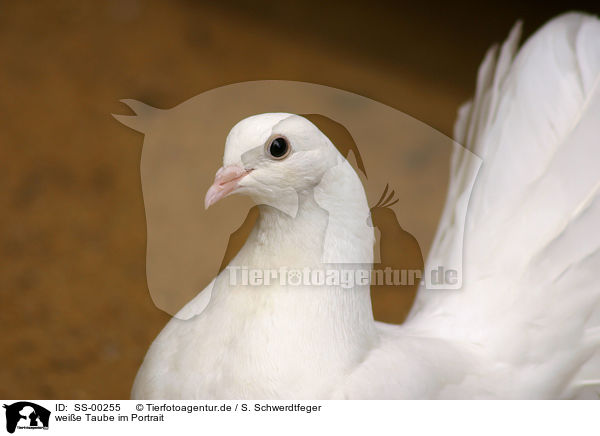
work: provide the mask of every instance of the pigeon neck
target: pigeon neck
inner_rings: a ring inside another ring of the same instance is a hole
[[[334,193],[330,188],[327,192],[314,190],[297,193],[298,205],[296,216],[292,216],[277,208],[267,205],[259,205],[260,215],[252,235],[253,244],[249,244],[260,258],[256,261],[266,260],[271,267],[302,267],[321,268],[325,266],[332,266],[356,269],[370,269],[372,264],[374,235],[373,230],[367,223],[369,212],[366,200],[355,192],[348,192],[343,185]],[[364,194],[360,185],[359,194]]]
[[[373,229],[366,224],[369,210],[360,180],[353,174],[357,183],[340,183],[334,186],[325,185],[326,190],[298,193],[298,211],[294,217],[274,207],[265,205],[259,205],[260,216],[246,243],[230,264],[230,268],[247,269],[249,275],[255,269],[261,277],[259,286],[239,286],[242,276],[236,285],[219,290],[224,293],[215,299],[216,304],[220,301],[230,307],[254,307],[253,316],[258,317],[266,316],[273,325],[280,323],[276,328],[287,329],[294,324],[303,334],[338,336],[330,339],[333,343],[346,344],[346,350],[357,344],[373,341],[375,333],[368,281],[359,283],[357,279],[359,273],[370,271],[372,265]],[[272,277],[267,285],[265,281],[268,275]],[[263,314],[263,309],[269,313]]]
[[[243,274],[237,275],[238,283],[218,288],[211,301],[212,313],[228,314],[227,329],[240,345],[238,352],[243,354],[247,343],[254,356],[258,355],[257,368],[272,367],[271,362],[284,355],[290,360],[290,372],[298,380],[309,382],[316,372],[325,370],[335,374],[340,374],[362,361],[378,339],[373,318],[368,284],[359,285],[347,280],[350,275],[354,281],[356,269],[370,270],[371,264],[350,264],[322,263],[324,245],[340,246],[344,251],[364,250],[365,243],[356,243],[359,226],[342,217],[335,218],[316,201],[314,195],[300,193],[298,214],[294,218],[272,206],[261,205],[259,218],[245,245],[229,265],[239,272],[246,270],[249,276],[254,269],[259,273],[262,283],[256,286],[244,281]],[[316,344],[320,351],[306,362],[306,343]],[[313,276],[317,270],[335,278],[334,282],[328,284]],[[258,331],[265,339],[257,342],[254,338]],[[263,283],[270,274],[269,284]],[[360,215],[360,221],[366,222],[366,218]],[[300,273],[300,281],[294,273]],[[345,271],[345,278],[339,271]]]
[[[259,205],[260,214],[255,229],[255,235],[257,254],[265,257],[273,267],[315,267],[321,263],[325,236],[328,224],[328,212],[315,201],[313,193],[299,192],[298,196],[298,206],[296,215],[292,216],[278,208],[267,205]]]

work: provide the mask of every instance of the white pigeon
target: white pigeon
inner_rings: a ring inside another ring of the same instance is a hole
[[[515,56],[521,31],[518,24],[498,52],[493,46],[480,67],[475,98],[460,109],[454,138],[483,160],[471,198],[462,195],[469,161],[459,147],[453,156],[447,201],[428,262],[434,265],[452,264],[452,246],[463,243],[463,288],[452,292],[421,289],[408,320],[401,326],[382,324],[373,320],[368,284],[347,289],[339,286],[233,285],[227,268],[181,311],[181,319],[173,318],[152,344],[137,375],[132,392],[132,399],[280,399],[596,398],[600,388],[600,168],[600,20],[574,12],[556,18],[531,37]],[[373,229],[364,223],[369,207],[359,178],[328,139],[309,121],[297,115],[278,113],[253,116],[238,123],[227,137],[223,164],[206,196],[207,206],[232,193],[250,195],[260,207],[260,216],[245,245],[228,266],[275,270],[281,266],[319,268],[325,262],[356,258],[367,265],[372,259]],[[466,210],[464,241],[457,216]]]

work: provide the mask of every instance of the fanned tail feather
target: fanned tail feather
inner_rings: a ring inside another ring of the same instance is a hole
[[[457,227],[464,224],[455,219],[458,210],[465,207],[466,177],[470,170],[466,151],[457,148],[452,159],[448,199],[429,259],[440,265],[457,263],[450,256],[449,245],[463,244],[463,289],[454,292],[421,290],[408,322],[412,326],[432,334],[481,345],[492,359],[506,368],[497,383],[514,383],[512,392],[521,392],[528,397],[596,397],[596,382],[600,376],[600,156],[600,21],[592,16],[572,13],[556,18],[539,31],[516,53],[522,27],[518,22],[499,52],[496,46],[489,50],[480,68],[475,99],[461,107],[455,129],[455,139],[483,160],[468,205],[463,238]]]

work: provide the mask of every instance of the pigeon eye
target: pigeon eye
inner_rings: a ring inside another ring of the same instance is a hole
[[[289,153],[291,149],[286,139],[282,137],[277,137],[273,139],[268,143],[267,150],[267,154],[274,159],[279,160],[284,159]]]

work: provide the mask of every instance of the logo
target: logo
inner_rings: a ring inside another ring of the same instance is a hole
[[[48,430],[49,422],[51,412],[43,407],[31,402],[21,401],[8,405],[2,405],[6,410],[6,430],[10,433],[14,433],[16,429],[41,429]]]
[[[399,323],[409,311],[418,288],[430,290],[457,290],[462,288],[463,237],[470,195],[482,162],[481,158],[431,127],[391,107],[344,90],[303,82],[263,80],[233,84],[206,91],[170,109],[159,109],[135,100],[122,100],[136,115],[114,115],[117,120],[144,135],[140,167],[147,226],[146,268],[149,291],[156,306],[174,316],[187,319],[196,313],[179,310],[199,293],[199,284],[208,283],[205,295],[211,296],[215,276],[229,280],[222,272],[238,254],[257,225],[261,204],[291,223],[296,219],[300,205],[308,199],[320,222],[311,227],[311,239],[298,239],[299,244],[314,249],[306,260],[302,258],[305,249],[283,266],[284,258],[248,271],[250,282],[258,274],[264,287],[266,278],[274,275],[270,267],[302,270],[306,263],[316,267],[309,281],[320,282],[322,270],[345,269],[355,271],[353,282],[332,270],[332,283],[347,282],[351,288],[366,275],[370,278],[371,297],[380,321]],[[457,158],[451,169],[453,181],[458,176],[462,181],[446,205],[440,192],[445,191],[447,165],[444,157],[454,152]],[[303,276],[285,274],[283,286],[306,285]],[[234,195],[208,212],[205,208],[239,188],[246,197]],[[448,230],[438,231],[437,211],[442,211],[442,222],[448,223]],[[214,174],[225,153],[228,157],[223,170]],[[429,262],[425,263],[422,247],[430,247]],[[290,178],[281,171],[288,167],[298,177]],[[246,272],[234,271],[238,285]],[[293,148],[298,141],[307,146],[306,150]],[[329,159],[317,158],[327,148]],[[274,184],[271,175],[279,180]]]

